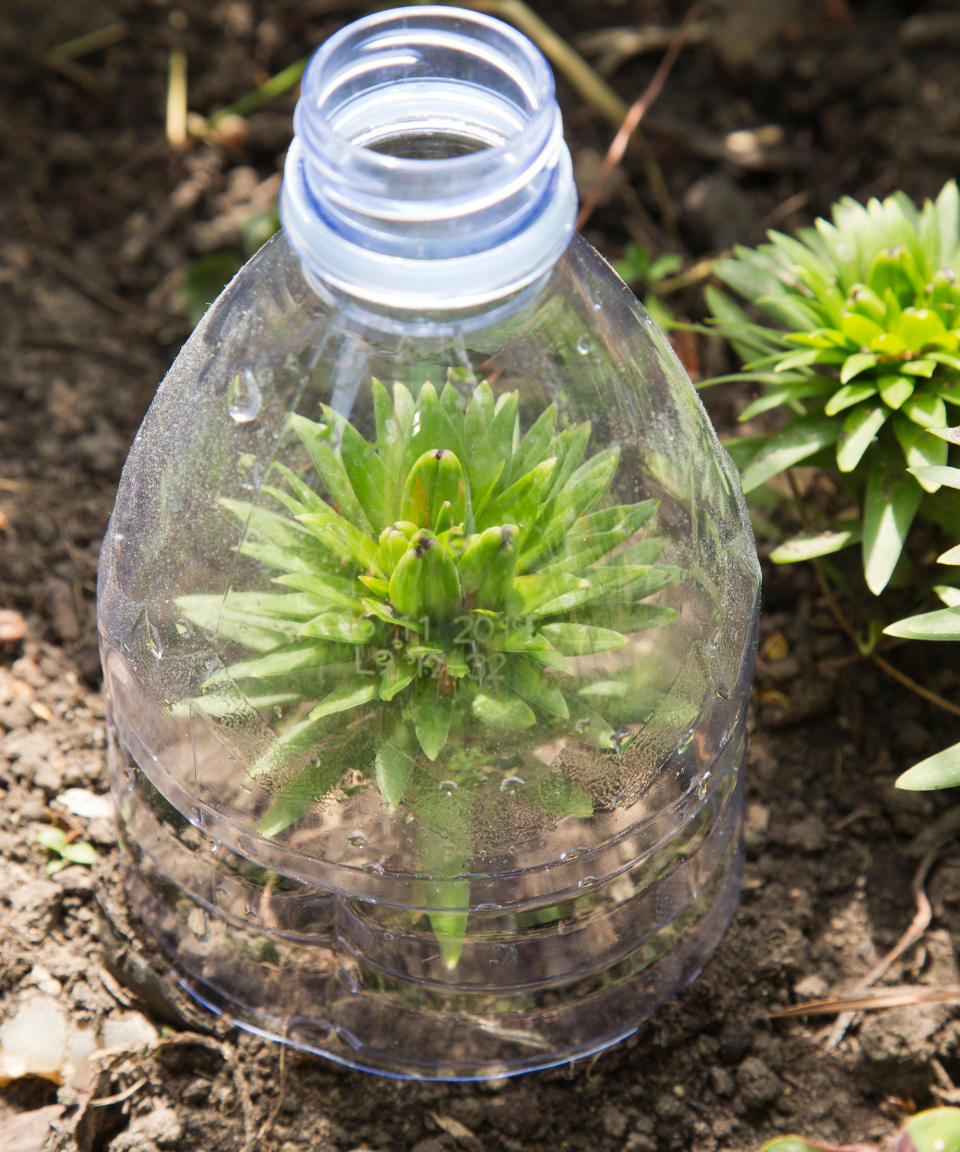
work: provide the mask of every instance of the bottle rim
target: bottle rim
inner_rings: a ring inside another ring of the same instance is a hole
[[[395,308],[446,311],[470,308],[514,294],[545,275],[566,247],[573,230],[575,191],[549,64],[533,43],[511,26],[485,14],[447,6],[429,5],[378,12],[344,27],[321,46],[307,68],[295,117],[295,138],[288,153],[281,199],[281,224],[309,279],[367,301]],[[375,147],[405,137],[435,141],[458,136],[474,145],[463,154],[411,157]]]

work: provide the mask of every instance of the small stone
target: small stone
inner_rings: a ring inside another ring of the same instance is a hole
[[[770,811],[767,806],[757,803],[750,803],[746,805],[744,828],[745,845],[748,852],[759,853],[766,845],[770,819]]]
[[[764,1108],[776,1100],[782,1090],[782,1085],[778,1078],[762,1060],[755,1056],[748,1056],[739,1065],[737,1071],[737,1081],[741,1098],[746,1107],[754,1109]]]
[[[179,1143],[183,1134],[183,1126],[175,1111],[171,1108],[161,1107],[143,1116],[137,1118],[132,1122],[130,1130],[140,1133],[147,1139],[153,1141],[159,1146],[173,1146]]]
[[[829,990],[827,982],[822,976],[811,974],[800,980],[794,987],[794,994],[798,1000],[803,1001],[820,999],[826,996]]]
[[[622,1138],[627,1130],[629,1122],[623,1111],[612,1104],[605,1104],[600,1111],[600,1122],[607,1135],[616,1138]]]
[[[130,1011],[109,1015],[102,1025],[102,1041],[104,1048],[128,1050],[138,1048],[143,1045],[152,1043],[157,1040],[159,1033],[147,1018],[136,1012]]]
[[[0,1085],[28,1076],[34,1076],[61,1082],[67,1038],[67,1015],[63,1003],[53,997],[40,992],[27,994],[20,999],[15,1013],[0,1026]]]
[[[6,1152],[41,1152],[50,1133],[52,1124],[59,1119],[64,1111],[63,1105],[57,1104],[10,1116],[0,1122],[0,1147]]]
[[[721,1066],[715,1066],[710,1069],[710,1078],[712,1087],[714,1092],[718,1097],[725,1098],[733,1095],[735,1088],[734,1079],[729,1070]]]
[[[811,813],[787,829],[785,839],[788,846],[810,855],[816,855],[822,852],[826,846],[827,836],[826,829],[822,820]]]

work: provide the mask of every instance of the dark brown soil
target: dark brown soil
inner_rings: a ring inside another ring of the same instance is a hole
[[[94,625],[95,561],[125,453],[156,385],[189,330],[180,294],[186,268],[202,254],[241,247],[243,223],[272,202],[290,129],[292,92],[208,142],[174,150],[163,131],[169,52],[187,52],[190,110],[208,115],[308,52],[342,21],[373,6],[315,0],[86,0],[67,3],[6,0],[0,34],[0,584],[0,1014],[9,1020],[31,996],[44,995],[113,1046],[95,1055],[87,1084],[13,1075],[0,1091],[0,1146],[9,1152],[153,1152],[158,1148],[227,1152],[517,1150],[740,1152],[788,1130],[839,1143],[887,1141],[907,1111],[947,1097],[960,1064],[960,1025],[950,1004],[926,1003],[858,1014],[841,1034],[835,1016],[776,1018],[789,1004],[855,988],[908,927],[919,905],[912,881],[922,861],[933,916],[921,937],[883,976],[880,986],[956,987],[960,894],[954,796],[898,794],[892,783],[900,769],[956,739],[956,722],[879,673],[835,627],[809,570],[767,570],[749,766],[748,852],[742,903],[732,928],[700,980],[624,1045],[588,1063],[487,1086],[416,1086],[345,1071],[216,1026],[152,973],[148,951],[127,936],[109,821],[71,813],[67,789],[105,793],[104,723]],[[666,184],[656,195],[642,150],[630,153],[586,231],[611,259],[631,240],[696,257],[807,221],[843,193],[932,195],[956,170],[960,121],[960,21],[952,0],[712,0],[648,122],[648,156]],[[533,5],[566,40],[615,26],[677,25],[685,6],[673,0],[538,3]],[[584,195],[613,129],[593,105],[561,80],[561,98]],[[958,699],[957,656],[944,645],[898,649],[893,657],[925,684]],[[96,847],[98,863],[47,876],[36,830],[54,824]],[[627,60],[610,81],[628,103],[645,87],[658,53]],[[50,51],[79,35],[119,24],[100,48],[75,57]],[[722,367],[719,352],[705,342],[684,349],[691,366]],[[742,395],[707,396],[724,432]],[[696,316],[696,290],[670,303]]]

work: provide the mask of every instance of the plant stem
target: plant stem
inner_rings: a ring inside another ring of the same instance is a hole
[[[943,710],[954,715],[960,716],[960,708],[940,695],[918,683],[875,652],[863,653],[885,674],[919,696]],[[834,620],[855,645],[859,648],[855,630],[840,608],[818,561],[813,561],[820,587]]]

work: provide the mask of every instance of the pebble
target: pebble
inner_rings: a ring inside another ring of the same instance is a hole
[[[616,1138],[622,1138],[626,1132],[629,1122],[627,1117],[622,1110],[609,1103],[603,1106],[600,1111],[600,1122],[607,1135]]]
[[[825,849],[827,842],[827,834],[825,826],[822,820],[814,814],[810,814],[788,828],[785,835],[786,844],[790,847],[810,855],[818,855]]]
[[[137,1118],[131,1123],[130,1131],[138,1133],[160,1146],[176,1146],[180,1141],[183,1134],[183,1126],[177,1114],[171,1107],[160,1107],[143,1116]]]
[[[741,1098],[746,1107],[756,1109],[765,1107],[777,1099],[782,1090],[782,1084],[766,1063],[756,1056],[747,1056],[737,1068],[737,1082]]]
[[[157,1040],[159,1034],[153,1024],[144,1016],[137,1012],[130,1011],[112,1014],[103,1022],[102,1037],[103,1046],[108,1049],[134,1049]]]
[[[723,1098],[732,1096],[735,1090],[735,1083],[732,1075],[727,1068],[719,1066],[715,1066],[710,1069],[710,1078],[712,1087],[715,1094],[719,1097]]]

